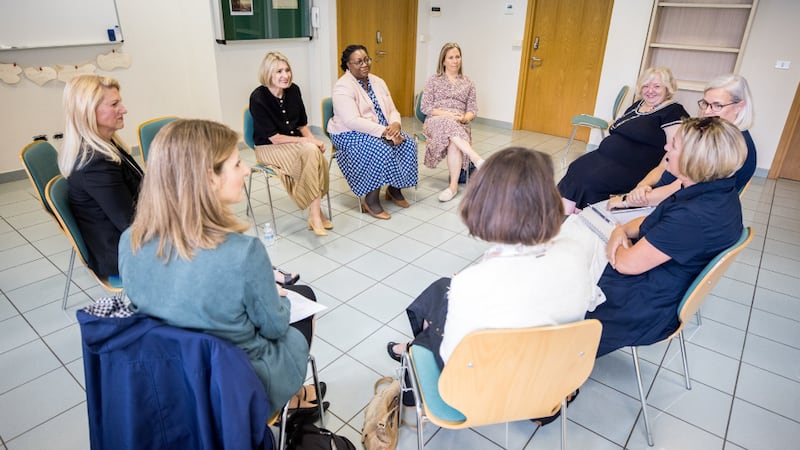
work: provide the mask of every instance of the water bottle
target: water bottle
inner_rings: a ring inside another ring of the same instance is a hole
[[[268,221],[263,227],[262,241],[264,245],[268,247],[273,245],[275,241],[275,235],[271,225]]]

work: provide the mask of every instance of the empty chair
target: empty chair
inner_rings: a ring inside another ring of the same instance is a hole
[[[568,396],[584,383],[592,371],[602,328],[599,321],[591,319],[568,324],[517,329],[489,329],[472,332],[459,343],[441,371],[431,351],[424,347],[412,346],[403,356],[403,371],[410,371],[408,379],[412,385],[402,389],[412,391],[416,404],[418,448],[423,449],[423,419],[443,428],[456,429],[550,416],[561,410],[562,436],[562,449],[566,447],[566,432],[567,428],[566,407]]]
[[[81,261],[85,266],[87,270],[106,290],[124,296],[124,291],[121,279],[117,276],[105,277],[97,274],[89,268],[86,262],[88,258],[88,250],[76,220],[72,213],[69,202],[67,180],[59,175],[46,184],[45,193],[47,202],[60,225],[63,232],[72,245],[73,249],[70,258],[65,288],[62,300],[62,309],[66,309],[67,300],[72,279],[76,252],[80,257]]]

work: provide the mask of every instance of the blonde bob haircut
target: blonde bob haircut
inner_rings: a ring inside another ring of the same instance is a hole
[[[445,72],[444,63],[446,55],[449,50],[454,48],[458,50],[460,56],[462,55],[462,51],[460,47],[457,43],[449,42],[444,44],[440,51],[439,60],[438,58],[439,63],[437,67],[437,75],[442,76]],[[459,68],[458,75],[461,76],[463,75],[463,59],[462,64]]]
[[[59,154],[58,163],[59,169],[63,176],[68,178],[73,170],[80,169],[97,153],[101,154],[107,159],[119,164],[122,160],[114,143],[128,152],[128,147],[115,132],[112,138],[113,143],[99,136],[96,115],[96,109],[101,103],[107,90],[113,89],[120,90],[120,85],[116,79],[97,75],[80,75],[69,80],[65,87],[62,100],[66,118],[63,145]]]
[[[726,74],[718,77],[709,82],[704,91],[704,93],[712,89],[721,89],[728,93],[731,98],[730,102],[743,103],[743,105],[739,111],[736,118],[733,123],[742,131],[747,130],[752,127],[754,116],[754,112],[752,98],[748,83],[745,78],[739,75],[731,74]]]
[[[669,68],[665,67],[650,67],[643,72],[637,81],[635,92],[635,98],[637,99],[641,98],[642,87],[654,80],[657,79],[663,84],[667,92],[665,100],[668,100],[672,98],[677,89],[677,83]]]
[[[266,87],[274,87],[271,82],[272,76],[278,69],[277,68],[279,62],[285,62],[291,73],[291,66],[287,57],[280,52],[274,51],[266,54],[259,68],[258,75],[260,84]]]
[[[676,136],[679,136],[683,146],[678,164],[678,168],[684,176],[697,183],[707,182],[730,177],[743,165],[747,154],[747,148],[741,132],[735,125],[719,117],[706,117],[702,118],[684,118]]]
[[[159,241],[157,256],[168,262],[174,253],[186,260],[191,260],[196,249],[212,249],[224,242],[228,233],[240,233],[248,229],[219,198],[213,186],[211,173],[219,174],[224,161],[237,151],[238,134],[225,125],[211,121],[178,119],[165,126],[155,137],[148,158],[148,166],[143,180],[131,229],[131,246],[134,253],[153,238]]]
[[[512,244],[534,245],[550,241],[558,234],[563,219],[564,211],[560,194],[555,184],[553,165],[550,156],[541,152],[519,147],[511,147],[491,155],[471,179],[460,207],[461,218],[468,228],[471,235],[489,242]]]

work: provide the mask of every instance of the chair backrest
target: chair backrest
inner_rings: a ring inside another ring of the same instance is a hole
[[[322,99],[321,103],[322,125],[323,132],[326,137],[330,138],[327,130],[328,124],[334,113],[332,101],[332,97],[327,97]]]
[[[738,194],[740,200],[742,200],[745,193],[752,181],[752,177],[751,179],[747,181],[747,183],[740,188]]]
[[[416,97],[415,100],[415,115],[417,119],[418,120],[422,123],[424,123],[427,116],[421,112],[421,104],[424,92],[425,91],[420,91]]]
[[[20,153],[20,158],[24,168],[29,178],[36,190],[37,196],[44,209],[52,216],[53,213],[45,198],[45,192],[47,184],[54,178],[60,175],[57,161],[58,157],[57,151],[49,142],[40,140],[32,142],[25,146]]]
[[[245,142],[251,149],[255,149],[254,134],[254,120],[252,115],[250,111],[249,112],[249,107],[245,107],[243,111],[243,138]]]
[[[673,334],[673,336],[681,331],[683,327],[695,314],[708,294],[731,265],[741,250],[749,244],[753,237],[753,233],[752,228],[748,227],[742,231],[740,239],[730,247],[724,250],[709,262],[701,273],[696,277],[694,281],[687,290],[677,309],[680,322],[680,326]]]
[[[465,416],[467,420],[458,428],[548,416],[555,413],[562,400],[586,381],[593,368],[602,328],[599,320],[591,319],[568,324],[518,329],[501,329],[481,330],[469,334],[459,343],[443,369],[438,384],[442,399]]]
[[[615,120],[619,115],[622,109],[623,105],[623,101],[627,96],[631,88],[627,85],[624,85],[620,90],[614,102],[611,120]]]
[[[170,122],[178,118],[174,116],[165,116],[146,121],[139,125],[138,130],[138,137],[140,150],[142,154],[142,158],[145,165],[146,165],[147,158],[151,144],[156,135],[160,130],[164,126]]]
[[[51,180],[46,186],[45,193],[47,202],[61,226],[62,229],[83,262],[85,265],[88,258],[89,253],[81,233],[76,220],[69,205],[67,180],[59,175]]]

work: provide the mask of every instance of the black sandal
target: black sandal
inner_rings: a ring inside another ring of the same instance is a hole
[[[402,358],[402,354],[397,354],[399,353],[394,352],[393,347],[396,345],[401,344],[397,342],[389,342],[387,345],[387,352],[390,357],[394,360],[398,362],[401,362]],[[406,349],[407,351],[409,346],[407,343],[406,345]]]
[[[311,385],[304,386],[303,397],[303,401],[314,404],[318,404],[319,399],[309,400],[307,399],[309,388],[313,392],[317,391],[316,390],[313,384]],[[323,400],[324,400],[327,390],[327,386],[324,381],[320,381],[320,394]]]
[[[559,409],[554,415],[546,417],[531,419],[530,420],[535,423],[540,427],[542,427],[551,423],[560,417],[561,413],[560,407]],[[573,402],[580,392],[578,388],[567,401],[567,406]]]
[[[293,277],[290,272],[286,272],[279,268],[273,266],[273,269],[279,273],[283,276],[283,280],[275,279],[276,283],[282,286],[294,285],[300,279],[300,275],[296,273]]]

